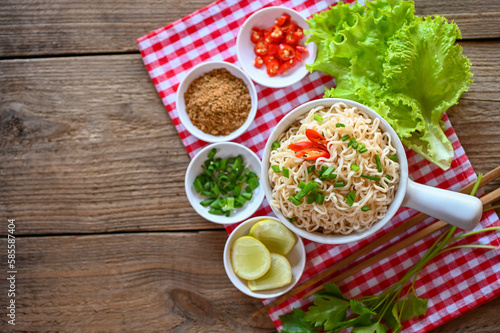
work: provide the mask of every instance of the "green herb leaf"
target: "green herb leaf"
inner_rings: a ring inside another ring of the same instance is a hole
[[[306,314],[305,319],[315,325],[313,326],[319,327],[323,326],[325,330],[330,330],[334,328],[336,324],[345,320],[347,310],[350,304],[349,301],[333,296],[322,294],[324,295],[318,295],[314,302],[314,305],[311,306]]]
[[[406,321],[410,319],[415,318],[421,315],[425,315],[427,308],[427,304],[428,300],[420,298],[414,294],[411,294],[409,298],[404,299],[396,301],[395,306],[398,312],[402,322]]]
[[[317,333],[312,324],[304,319],[305,315],[304,311],[296,308],[290,313],[283,315],[279,317],[282,322],[282,328],[281,333]]]
[[[369,326],[361,327],[357,327],[352,330],[353,333],[385,333],[387,332],[385,327],[384,326],[381,322],[376,322]]]

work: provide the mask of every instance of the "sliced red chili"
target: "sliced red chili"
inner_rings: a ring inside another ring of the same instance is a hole
[[[325,150],[316,148],[308,148],[297,152],[295,156],[306,160],[315,160],[321,157],[329,158],[330,156],[329,152]]]
[[[278,74],[282,74],[286,72],[289,69],[295,66],[296,62],[297,64],[296,58],[292,58],[292,59],[285,61],[283,61],[280,65],[279,69],[278,70]]]
[[[287,61],[294,58],[295,56],[295,52],[294,48],[287,44],[280,44],[279,47],[278,52],[278,56],[281,60],[286,61]]]
[[[278,53],[278,51],[279,45],[275,43],[272,43],[268,45],[268,54],[271,55],[277,55]]]
[[[269,60],[267,64],[267,74],[272,77],[277,75],[278,73],[279,65],[280,65],[278,60],[276,59],[271,59],[273,60]]]
[[[281,28],[284,33],[287,33],[291,31],[291,32],[295,31],[296,25],[292,23],[288,23],[288,24],[283,25]]]
[[[257,68],[261,68],[263,66],[264,62],[262,57],[260,56],[256,56],[255,60],[254,61],[254,66]]]
[[[322,145],[326,147],[328,143],[328,142],[324,136],[320,134],[316,131],[312,129],[306,129],[306,135],[309,140],[318,144]]]
[[[302,60],[302,53],[300,52],[296,49],[296,51],[295,58],[297,62],[301,62]]]
[[[267,54],[268,52],[268,46],[265,44],[264,43],[262,38],[261,41],[260,39],[254,48],[254,51],[256,55],[263,56]]]
[[[315,143],[310,141],[303,141],[294,143],[288,145],[288,148],[296,152],[300,152],[299,151],[311,148],[315,148],[319,149],[326,150],[326,148]]]
[[[295,48],[297,52],[303,53],[307,53],[308,54],[309,52],[307,48],[305,46],[301,45],[297,45]]]
[[[280,27],[274,26],[272,32],[271,30],[270,36],[274,42],[276,42],[281,41],[281,40],[284,36],[284,34]]]
[[[286,35],[285,39],[285,43],[289,45],[295,46],[298,42],[298,41],[295,37],[292,32],[288,32]]]
[[[290,15],[286,14],[282,14],[278,20],[277,19],[276,25],[280,27],[289,23],[291,18]]]
[[[277,60],[276,56],[268,54],[269,55],[267,55],[263,57],[263,61],[266,66],[268,66],[269,62],[276,59]]]
[[[293,33],[293,35],[297,40],[301,40],[304,36],[303,29],[301,27],[297,27]]]
[[[263,32],[258,28],[254,27],[255,28],[252,28],[251,40],[255,45],[263,36]]]

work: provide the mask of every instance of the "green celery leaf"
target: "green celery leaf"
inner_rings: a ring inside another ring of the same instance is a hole
[[[350,307],[351,311],[355,314],[362,315],[367,314],[371,314],[375,315],[376,313],[372,311],[372,310],[365,306],[359,301],[354,299],[351,299],[350,302]]]
[[[354,333],[385,333],[387,332],[385,327],[384,326],[384,325],[379,322],[377,322],[369,326],[359,327],[354,328],[352,331]]]
[[[318,295],[315,300],[313,305],[309,309],[305,316],[305,320],[311,322],[317,327],[323,326],[325,330],[330,330],[334,328],[336,324],[345,321],[346,317],[346,312],[350,305],[349,301],[336,297],[328,295]]]
[[[394,329],[396,331],[400,329],[402,327],[400,322],[399,317],[397,310],[397,309],[394,305],[392,303],[384,314],[382,318],[387,326]]]
[[[395,307],[399,313],[400,319],[402,323],[410,319],[415,318],[421,315],[425,315],[427,309],[427,305],[428,299],[424,299],[420,298],[414,294],[410,294],[412,295],[408,298],[399,300],[395,303]]]
[[[317,333],[312,324],[304,319],[306,313],[300,309],[295,308],[291,311],[293,312],[280,316],[282,323],[282,328],[281,333]]]

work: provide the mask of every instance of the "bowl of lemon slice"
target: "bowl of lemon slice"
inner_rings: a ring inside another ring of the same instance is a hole
[[[249,296],[262,299],[273,298],[284,294],[293,288],[300,278],[304,270],[306,258],[304,245],[301,238],[291,231],[276,218],[267,216],[252,218],[241,223],[228,237],[224,250],[224,267],[229,278],[235,287]]]

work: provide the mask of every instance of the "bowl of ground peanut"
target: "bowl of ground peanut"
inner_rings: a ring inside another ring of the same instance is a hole
[[[192,135],[201,140],[208,142],[220,142],[233,140],[246,131],[254,119],[257,111],[257,92],[251,79],[243,70],[228,62],[211,61],[201,63],[190,70],[179,85],[177,92],[176,106],[181,123]]]

